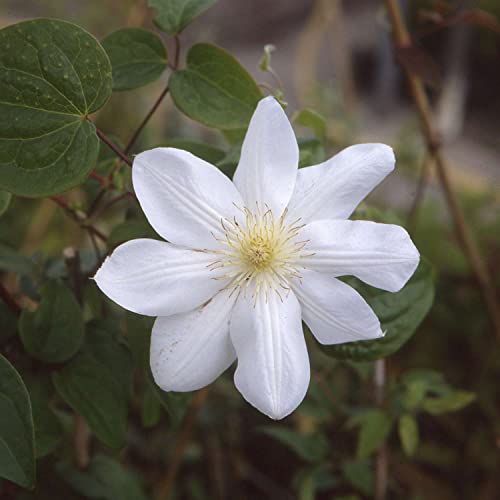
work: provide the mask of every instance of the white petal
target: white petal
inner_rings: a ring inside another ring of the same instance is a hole
[[[233,179],[245,202],[245,206],[253,210],[257,203],[262,210],[267,206],[279,216],[287,205],[293,192],[297,173],[299,155],[297,142],[291,125],[280,104],[272,97],[267,97],[260,101],[251,120],[242,148],[240,160]]]
[[[419,264],[419,253],[405,229],[397,225],[383,224],[367,221],[329,220],[311,222],[301,230],[301,237],[309,241],[307,245],[307,253],[312,255],[301,260],[301,264],[308,268],[322,272],[330,273],[335,276],[353,275],[372,286],[393,292],[400,290],[412,275]]]
[[[235,385],[249,403],[273,419],[281,419],[291,413],[301,402],[305,396],[309,384],[310,374],[309,360],[302,328],[300,306],[292,291],[281,301],[275,292],[271,290],[266,301],[265,294],[260,293],[256,300],[249,295],[241,294],[236,303],[230,325],[231,338],[237,354],[238,362],[235,378]]]
[[[214,258],[207,253],[180,248],[165,242],[147,239],[136,239],[119,246],[105,261],[94,277],[99,288],[112,300],[124,308],[139,314],[155,316],[165,316],[191,310],[207,301],[225,285],[224,281],[214,279],[217,275],[206,267]]]
[[[238,211],[233,204],[242,205],[242,199],[232,182],[217,168],[185,151],[172,148],[156,148],[137,155],[134,161],[132,172],[134,189],[147,218],[155,230],[163,237],[172,243],[198,249],[218,247],[215,237],[223,237],[221,219],[225,217],[232,218]]]
[[[229,297],[228,290],[222,290],[211,301],[198,309],[184,314],[178,314],[164,318],[157,318],[152,331],[150,357],[152,374],[158,386],[166,391],[190,391],[199,389],[211,383],[233,363],[236,358],[236,354],[232,345],[229,333],[229,326],[230,314],[235,301],[235,297]]]
[[[351,287],[337,279],[314,271],[303,270],[301,284],[296,284],[293,288],[301,304],[303,320],[320,343],[329,345],[377,338],[383,335],[380,327],[380,323],[374,312],[358,292]]]
[[[300,169],[297,178],[295,189],[290,202],[289,209],[292,217],[300,217],[303,223],[324,219],[345,219],[349,217],[361,201],[394,169],[395,160],[393,151],[390,147],[382,144],[360,144],[345,149],[327,161],[318,165]]]

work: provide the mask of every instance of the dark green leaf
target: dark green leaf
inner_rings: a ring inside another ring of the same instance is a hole
[[[35,443],[36,457],[40,458],[49,454],[57,447],[63,436],[63,430],[60,422],[52,410],[50,405],[50,401],[53,396],[54,390],[50,378],[44,374],[22,373],[27,386],[32,405],[32,409],[35,431]]]
[[[385,336],[375,340],[355,342],[331,346],[321,346],[322,350],[327,354],[337,358],[364,361],[373,360],[391,355],[399,349],[414,333],[429,311],[434,299],[434,286],[431,266],[426,260],[422,260],[418,268],[413,276],[401,291],[394,293],[382,291],[368,286],[356,281],[354,286],[368,302],[380,319]]]
[[[214,4],[218,0],[148,0],[148,6],[157,9],[157,15],[154,20],[157,26],[171,36],[173,36],[179,33],[198,16]]]
[[[151,384],[147,384],[144,390],[143,394],[143,398],[141,410],[141,418],[143,426],[147,428],[156,425],[159,421],[161,414],[161,404],[155,390],[154,386]]]
[[[161,146],[178,148],[189,152],[202,159],[214,165],[221,161],[226,156],[225,152],[219,149],[201,142],[187,139],[175,138],[165,143]]]
[[[417,448],[419,440],[419,436],[418,425],[414,416],[409,414],[405,414],[399,418],[398,427],[398,431],[401,443],[404,451],[407,456],[412,456],[415,452]]]
[[[17,324],[17,318],[13,311],[0,299],[0,343],[4,342],[16,334]]]
[[[109,248],[114,248],[120,244],[133,239],[142,238],[158,239],[158,236],[145,219],[129,219],[114,227],[110,234],[107,242]]]
[[[373,493],[373,474],[370,462],[369,460],[363,460],[361,461],[351,461],[345,462],[342,466],[342,472],[347,481],[355,488],[368,497],[371,497]]]
[[[0,271],[11,272],[23,275],[27,275],[33,273],[35,270],[34,262],[29,258],[20,254],[14,249],[4,244],[0,243]]]
[[[26,488],[33,488],[35,480],[35,460],[34,427],[30,399],[26,388],[20,376],[14,368],[4,357],[0,354],[0,476]]]
[[[384,443],[390,432],[392,426],[392,422],[389,416],[381,410],[377,409],[372,409],[352,417],[349,422],[350,426],[359,425],[360,429],[358,438],[357,455],[358,459],[363,459],[368,457]]]
[[[259,431],[282,443],[304,460],[311,462],[318,462],[325,458],[329,452],[329,446],[328,441],[324,435],[320,433],[305,434],[297,432],[285,427],[273,426],[260,428]]]
[[[109,58],[94,37],[78,26],[59,20],[39,19],[19,23],[0,30],[0,96],[0,186],[4,189],[23,196],[46,196],[66,190],[80,184],[94,166],[99,147],[94,125],[85,118],[103,106],[110,94],[112,79]]]
[[[61,370],[53,375],[53,379],[59,395],[78,413],[84,416],[95,435],[107,445],[114,448],[119,448],[125,444],[127,428],[128,404],[132,381],[132,359],[129,351],[118,339],[114,323],[108,322],[96,322],[88,325],[85,343],[80,353]]]
[[[167,54],[163,42],[155,33],[139,28],[124,28],[110,34],[102,40],[102,45],[106,51],[111,61],[113,78],[113,90],[127,90],[137,88],[156,80],[165,71],[167,64]]]
[[[81,345],[84,332],[83,320],[80,307],[71,291],[64,285],[57,281],[50,281],[41,288],[41,301],[37,310],[31,314],[27,309],[23,310],[19,323],[20,335],[26,349],[33,357],[48,363],[60,363],[69,359],[77,352]]]
[[[212,127],[223,129],[245,128],[248,124],[258,102],[262,97],[261,91],[251,76],[234,57],[220,48],[207,44],[195,44],[189,51],[187,57],[187,68],[173,73],[170,80],[170,88],[172,97],[177,107],[185,114],[193,119]]]
[[[11,201],[12,196],[10,192],[4,191],[0,191],[0,217],[4,213],[5,213],[9,206]]]
[[[86,472],[78,471],[68,464],[62,462],[57,465],[57,469],[61,477],[77,491],[86,498],[105,500],[147,500],[141,482],[134,472],[126,469],[122,465],[111,458],[103,455],[96,455],[92,460]]]

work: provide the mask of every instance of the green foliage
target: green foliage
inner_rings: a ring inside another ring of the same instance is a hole
[[[161,39],[155,33],[139,28],[124,28],[110,34],[102,40],[102,45],[106,51],[111,62],[113,79],[113,90],[128,90],[140,87],[158,79],[167,67],[167,52]]]
[[[451,391],[439,397],[431,397],[427,398],[423,401],[422,408],[427,412],[433,415],[437,415],[459,410],[473,402],[476,397],[475,394],[467,391],[455,390],[457,391]]]
[[[162,146],[181,149],[191,153],[214,165],[222,161],[226,154],[225,152],[217,148],[198,141],[188,139],[174,138],[162,144]]]
[[[35,459],[34,428],[30,398],[25,386],[20,376],[7,359],[0,355],[0,476],[26,488],[33,488],[35,481]]]
[[[434,289],[432,268],[428,262],[422,259],[419,267],[403,289],[395,293],[386,292],[370,287],[359,282],[350,282],[367,301],[380,319],[385,336],[375,340],[355,342],[331,346],[321,346],[322,350],[329,355],[341,359],[348,359],[362,361],[368,361],[389,356],[398,350],[403,344],[409,340],[425,317],[430,309],[434,298]]]
[[[35,448],[37,460],[53,452],[61,441],[63,436],[62,425],[50,406],[50,401],[54,391],[50,378],[47,373],[42,373],[32,374],[26,371],[23,374],[31,401],[35,432]]]
[[[371,497],[373,493],[373,486],[374,480],[370,462],[369,460],[358,460],[356,461],[346,461],[342,466],[342,472],[346,480],[355,488],[368,497]]]
[[[0,217],[4,213],[6,212],[9,207],[11,200],[12,196],[10,192],[4,191],[0,191]]]
[[[294,120],[296,124],[309,128],[313,131],[317,139],[324,141],[326,134],[326,121],[324,117],[317,112],[308,108],[306,108],[301,110],[294,116]]]
[[[301,168],[315,165],[325,161],[326,157],[325,150],[322,144],[319,140],[315,139],[311,139],[307,140],[298,140],[299,148],[299,168]]]
[[[170,80],[170,89],[172,97],[177,107],[189,117],[211,127],[223,129],[232,129],[245,128],[248,124],[257,103],[262,97],[261,91],[250,75],[232,55],[222,49],[209,44],[199,43],[190,48],[187,55],[187,68],[173,73]]]
[[[147,500],[143,487],[138,477],[132,472],[128,470],[122,465],[111,458],[103,455],[98,454],[94,456],[86,471],[82,471],[76,470],[67,463],[61,462],[58,466],[58,471],[61,477],[76,491],[86,498],[102,500]]]
[[[111,92],[111,67],[108,57],[95,38],[78,26],[59,20],[38,19],[19,23],[0,30],[0,43],[3,49],[0,54],[0,187],[19,195],[33,197],[50,195],[69,189],[81,183],[94,166],[99,147],[94,125],[86,119],[87,115],[96,111],[105,103]]]
[[[158,239],[158,236],[145,219],[137,219],[133,218],[125,221],[115,226],[111,232],[108,239],[108,248],[114,248],[120,244],[133,239],[142,238]]]
[[[0,271],[13,272],[22,275],[29,275],[35,271],[35,266],[33,261],[19,253],[14,249],[7,245],[0,243]]]
[[[329,452],[329,445],[328,441],[324,435],[319,433],[309,434],[299,434],[288,428],[277,426],[269,426],[258,429],[263,433],[278,441],[284,445],[305,461],[312,462],[318,462],[325,458]]]
[[[16,334],[17,324],[17,318],[11,309],[4,302],[0,300],[0,344],[6,341],[12,337]]]
[[[419,434],[418,425],[416,420],[414,416],[409,414],[404,414],[399,418],[398,425],[398,431],[400,440],[404,451],[408,456],[412,456],[415,452],[417,448],[419,440]]]
[[[357,449],[357,455],[358,459],[363,459],[368,457],[384,443],[390,433],[392,426],[392,420],[388,414],[379,409],[370,409],[351,417],[349,421],[349,426],[360,426]]]
[[[148,5],[157,10],[157,15],[154,20],[157,26],[171,36],[177,35],[182,31],[198,16],[214,4],[218,0],[148,0]]]
[[[131,356],[125,345],[119,341],[115,327],[112,322],[96,322],[87,325],[87,333],[84,346],[78,355],[67,363],[65,367],[53,375],[54,384],[60,396],[78,413],[85,417],[91,429],[99,439],[112,448],[121,448],[125,443],[127,428],[128,404],[130,396],[132,377]]]
[[[41,301],[37,310],[31,314],[27,309],[23,310],[19,323],[20,335],[26,349],[33,357],[48,363],[61,363],[71,358],[79,349],[83,340],[84,330],[83,320],[79,304],[70,290],[60,282],[50,281],[41,288]]]

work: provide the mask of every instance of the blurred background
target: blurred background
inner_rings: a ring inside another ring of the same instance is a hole
[[[495,500],[500,496],[500,360],[497,340],[490,324],[471,270],[454,236],[446,203],[426,154],[417,119],[405,82],[392,52],[389,28],[382,2],[371,0],[220,0],[181,35],[182,52],[198,40],[218,44],[237,57],[258,82],[276,87],[274,76],[258,68],[266,45],[273,44],[271,66],[281,81],[289,115],[306,106],[326,117],[326,156],[356,142],[385,142],[395,147],[398,169],[370,198],[373,205],[390,210],[407,227],[420,250],[434,266],[437,286],[434,307],[414,337],[387,362],[387,391],[411,369],[435,370],[454,387],[474,392],[478,399],[460,411],[440,415],[418,414],[420,440],[413,458],[404,455],[396,432],[389,437],[387,455],[390,478],[390,498]],[[357,499],[373,497],[374,471],[371,460],[356,458],[356,434],[345,427],[350,408],[370,402],[372,364],[334,362],[317,349],[312,353],[315,372],[307,402],[281,427],[285,432],[275,431],[268,420],[240,401],[228,374],[218,382],[210,395],[179,474],[177,498],[344,498]],[[402,3],[417,49],[407,62],[425,81],[450,167],[450,176],[497,291],[500,282],[500,1],[494,0],[452,2],[406,1]],[[99,38],[123,26],[140,26],[155,30],[146,0],[0,0],[0,27],[33,17],[56,17],[77,23]],[[19,201],[0,221],[0,239],[29,253],[39,250],[56,256],[67,244],[86,243],[84,232],[49,201]],[[101,130],[110,130],[124,144],[166,84],[158,81],[139,90],[116,93],[98,117]],[[174,137],[197,138],[220,147],[225,143],[221,135],[183,117],[167,97],[141,137],[136,152]],[[148,483],[159,473],[158,463],[168,460],[176,429],[165,425],[143,437],[143,450],[123,453]],[[444,26],[443,21],[466,9],[476,14]],[[75,191],[69,195],[79,201],[84,194]],[[68,491],[51,498],[73,498]],[[311,131],[296,127],[305,139]]]

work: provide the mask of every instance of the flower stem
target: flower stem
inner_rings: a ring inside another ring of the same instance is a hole
[[[434,159],[439,180],[445,196],[453,221],[458,240],[471,266],[483,298],[489,317],[500,342],[500,314],[494,289],[491,283],[487,268],[471,235],[449,177],[448,166],[432,122],[429,101],[420,78],[407,69],[403,68],[409,85],[411,94],[420,119],[422,132],[427,144],[428,152]],[[412,42],[404,20],[398,0],[386,0],[386,6],[393,32],[394,43],[396,47],[411,47]]]
[[[196,393],[191,401],[182,425],[181,431],[174,450],[174,455],[167,470],[165,477],[160,486],[157,500],[168,500],[171,494],[180,465],[184,456],[185,450],[188,444],[197,418],[202,408],[208,394],[209,387],[205,387]]]

